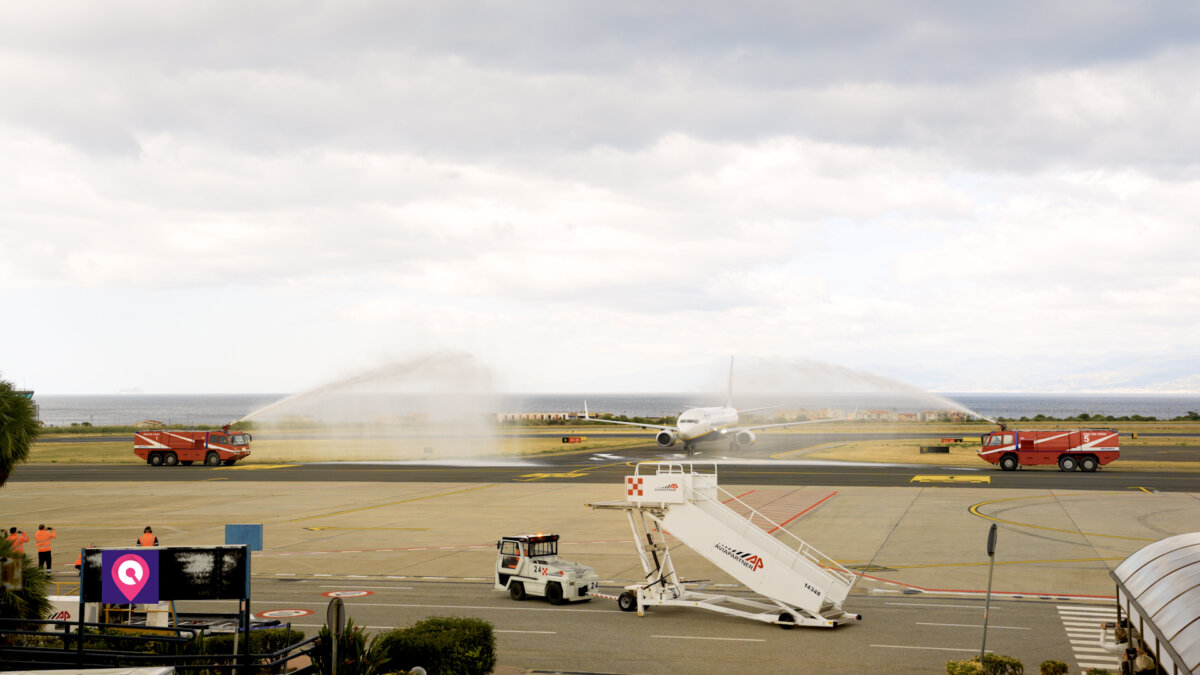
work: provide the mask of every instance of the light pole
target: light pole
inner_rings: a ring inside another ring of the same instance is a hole
[[[983,634],[980,655],[980,663],[982,664],[984,655],[986,650],[986,638],[988,622],[988,617],[990,609],[990,595],[991,591],[994,566],[994,558],[997,539],[997,525],[993,523],[989,531],[987,542],[987,554],[990,560],[989,565],[989,572],[987,589],[987,593],[985,601],[985,612],[983,622]]]

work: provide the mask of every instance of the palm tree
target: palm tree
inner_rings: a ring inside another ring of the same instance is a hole
[[[18,558],[22,569],[22,590],[11,591],[0,588],[0,617],[12,619],[42,620],[47,618],[52,607],[47,596],[48,573],[36,565],[33,559],[26,555],[18,556],[8,541],[4,538],[0,543],[0,558]],[[41,630],[41,624],[23,624],[15,626],[11,625],[7,628],[19,630]]]
[[[16,464],[24,461],[28,458],[31,445],[38,433],[40,428],[31,399],[17,392],[11,383],[0,379],[0,487],[6,482]]]

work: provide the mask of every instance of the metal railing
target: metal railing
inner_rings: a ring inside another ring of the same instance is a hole
[[[170,666],[178,672],[195,674],[237,672],[311,674],[320,672],[311,657],[317,648],[318,637],[309,638],[271,653],[243,655],[239,654],[194,654],[178,653],[198,639],[205,639],[201,631],[187,628],[167,628],[84,622],[81,648],[79,635],[71,630],[80,627],[80,622],[15,619],[0,620],[0,659],[0,670],[136,666]],[[289,668],[290,662],[306,657],[308,663],[296,669]],[[155,646],[175,653],[163,654],[147,651]],[[29,630],[35,626],[52,626],[54,631]],[[17,636],[24,637],[23,644],[8,644]],[[290,629],[290,624],[279,627]]]
[[[736,517],[739,522],[726,522],[732,527],[747,525],[754,530],[743,528],[743,531],[756,531],[764,537],[763,542],[769,540],[782,549],[795,552],[814,565],[825,570],[849,589],[859,579],[855,574],[792,533],[717,484],[717,468],[715,464],[702,463],[703,466],[712,466],[712,473],[700,473],[695,471],[695,463],[680,463],[656,462],[657,469],[658,474],[680,475],[691,474],[693,483],[691,493],[691,500],[714,505]],[[729,506],[729,502],[734,502],[747,512],[749,516],[739,513]],[[770,532],[778,532],[794,541],[789,545]],[[703,490],[697,490],[701,485],[726,498],[719,499]],[[641,465],[635,465],[635,475]]]

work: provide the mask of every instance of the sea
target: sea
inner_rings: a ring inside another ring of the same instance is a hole
[[[1012,419],[1042,415],[1061,418],[1080,414],[1153,417],[1162,420],[1186,415],[1192,411],[1200,411],[1200,393],[1164,394],[967,393],[876,393],[856,395],[809,396],[783,401],[786,407],[845,411],[875,409],[903,412],[954,409],[954,404],[985,417]],[[288,396],[283,394],[173,395],[124,394],[120,395],[34,395],[41,421],[48,426],[72,426],[86,423],[93,426],[130,425],[146,420],[185,425],[217,425],[236,421]],[[724,402],[695,394],[664,393],[658,394],[502,394],[493,397],[497,413],[541,413],[582,412],[586,400],[590,413],[651,417],[673,416],[690,407],[719,405]]]

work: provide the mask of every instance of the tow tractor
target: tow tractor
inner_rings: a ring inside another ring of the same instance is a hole
[[[592,567],[558,558],[558,534],[503,536],[497,543],[497,553],[494,590],[507,591],[513,600],[520,601],[529,596],[543,596],[552,604],[557,605],[569,602],[580,602],[589,600],[598,587],[599,577]]]

